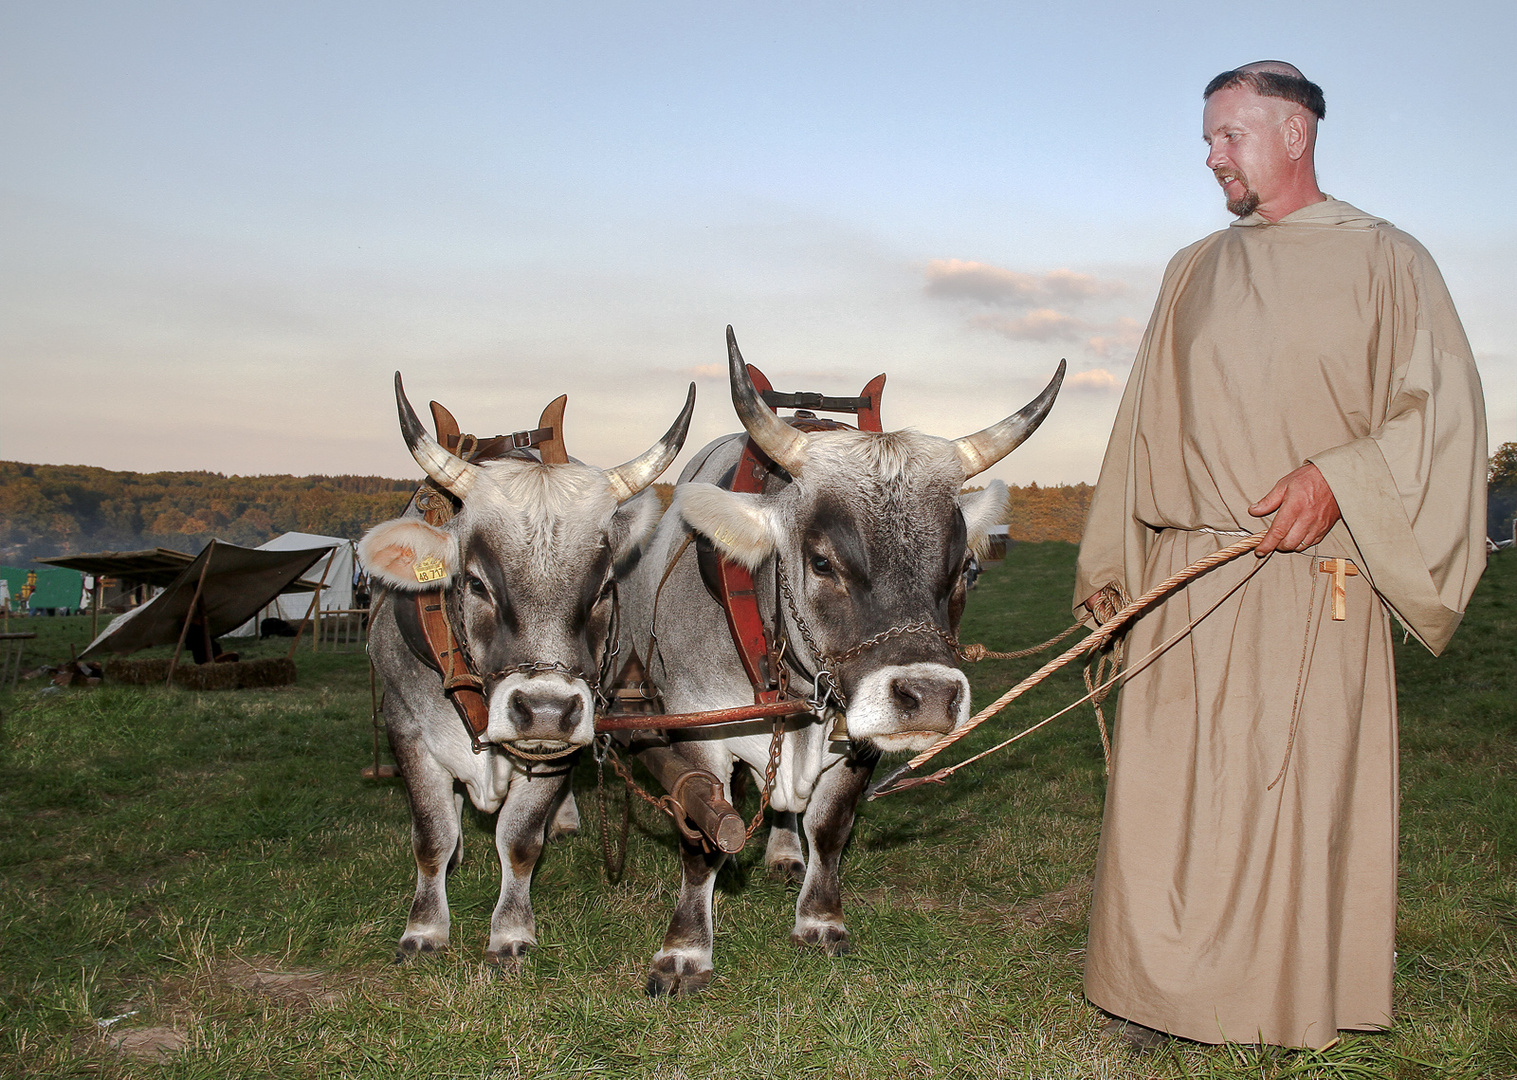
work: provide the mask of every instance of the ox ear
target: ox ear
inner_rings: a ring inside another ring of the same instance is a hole
[[[675,508],[691,527],[711,540],[727,558],[753,570],[775,550],[777,532],[772,510],[760,495],[730,492],[707,483],[687,483],[677,487]]]
[[[1001,480],[992,480],[986,487],[978,491],[960,493],[957,500],[966,525],[968,547],[982,560],[988,553],[989,529],[1002,522],[1009,499],[1009,490]]]
[[[405,592],[423,592],[444,587],[456,574],[458,567],[458,542],[452,534],[418,519],[400,518],[376,525],[365,534],[358,546],[358,557],[365,569],[387,587]]]
[[[639,562],[643,548],[657,524],[662,512],[662,506],[655,490],[649,487],[619,505],[612,516],[606,532],[617,576],[624,576]]]

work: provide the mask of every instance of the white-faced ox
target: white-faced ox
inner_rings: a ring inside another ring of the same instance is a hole
[[[861,796],[881,752],[921,749],[968,720],[970,691],[953,645],[966,594],[964,565],[1003,514],[1008,492],[998,480],[975,492],[961,492],[966,480],[998,461],[1030,435],[1050,409],[1063,377],[1063,363],[1046,389],[1020,412],[974,435],[952,441],[915,432],[799,431],[778,417],[755,391],[729,327],[729,371],[734,403],[746,430],[705,447],[680,479],[673,505],[624,587],[624,642],[639,651],[671,714],[751,704],[753,696],[720,607],[701,579],[692,531],[709,540],[722,555],[751,569],[770,640],[784,639],[792,657],[791,689],[819,700],[816,682],[825,670],[835,691],[822,711],[788,719],[770,803],[776,814],[764,859],[772,871],[803,878],[791,940],[836,954],[847,950],[838,865]],[[670,926],[647,979],[648,994],[694,992],[706,987],[712,974],[712,887],[723,855],[682,840],[683,883]],[[667,774],[669,752],[727,782],[739,761],[762,783],[770,753],[771,723],[756,721],[674,733],[672,747],[646,750]],[[749,436],[773,464],[760,494],[737,493],[713,483],[733,469]],[[800,814],[810,856],[797,834]]]
[[[360,560],[387,592],[371,627],[370,657],[383,679],[389,740],[408,789],[417,877],[415,894],[396,960],[446,947],[450,936],[445,880],[462,856],[461,816],[464,793],[481,812],[499,812],[495,840],[502,866],[502,888],[491,919],[486,959],[500,964],[521,956],[536,942],[529,883],[551,819],[555,831],[573,829],[579,820],[568,787],[566,754],[593,741],[596,697],[615,619],[615,570],[650,533],[660,508],[651,494],[636,498],[679,454],[695,401],[693,384],[679,418],[657,444],[627,464],[605,471],[576,462],[545,464],[526,451],[485,463],[470,463],[448,452],[422,428],[404,395],[398,372],[395,384],[401,427],[409,449],[435,485],[457,499],[457,513],[439,527],[411,515],[375,526],[359,544]],[[489,721],[478,752],[460,716],[444,694],[438,663],[424,636],[416,596],[444,588],[447,632],[482,683]]]

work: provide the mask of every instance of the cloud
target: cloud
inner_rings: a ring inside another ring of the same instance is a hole
[[[1127,317],[1121,317],[1108,327],[1101,328],[1104,332],[1091,337],[1086,342],[1087,347],[1093,352],[1105,359],[1128,358],[1134,355],[1141,342],[1143,334],[1143,326],[1137,320]]]
[[[1104,369],[1093,369],[1087,371],[1077,372],[1067,377],[1064,386],[1070,389],[1091,392],[1103,392],[1118,388],[1119,384],[1116,376]]]
[[[697,365],[684,370],[684,374],[691,378],[707,380],[718,379],[726,382],[730,374],[727,363],[711,363],[709,364]]]
[[[997,315],[979,315],[972,320],[974,324],[994,331],[1014,340],[1046,341],[1059,340],[1075,340],[1096,328],[1072,316],[1047,308],[1040,308],[1019,317],[1012,317]]]
[[[1125,292],[1126,284],[1064,269],[1057,269],[1040,275],[1020,272],[984,263],[955,259],[935,259],[926,264],[927,295],[947,299],[964,299],[1001,306],[1026,307],[1053,302],[1077,303],[1087,300],[1108,298]]]

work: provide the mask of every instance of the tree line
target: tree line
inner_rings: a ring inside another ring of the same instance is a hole
[[[366,528],[401,512],[418,482],[370,476],[231,476],[203,471],[139,473],[84,466],[59,466],[0,461],[0,563],[23,566],[34,558],[88,552],[163,547],[195,554],[212,538],[253,547],[290,530],[357,539]]]
[[[84,466],[59,466],[0,461],[0,563],[22,567],[33,558],[86,552],[164,547],[194,554],[212,538],[254,547],[284,532],[297,531],[357,539],[370,526],[401,513],[418,481],[368,476],[227,475],[205,471],[141,473]],[[1091,488],[1088,484],[1046,486],[1013,486],[1007,520],[1012,540],[1078,542],[1090,501]],[[667,507],[673,487],[659,483],[657,494]]]

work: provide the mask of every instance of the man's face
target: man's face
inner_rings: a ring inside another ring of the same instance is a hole
[[[1247,88],[1231,87],[1217,91],[1207,100],[1203,115],[1203,137],[1210,149],[1206,162],[1222,186],[1229,211],[1241,218],[1268,204],[1282,191],[1292,163],[1286,149],[1284,125],[1295,109],[1290,103],[1260,96]]]

